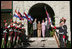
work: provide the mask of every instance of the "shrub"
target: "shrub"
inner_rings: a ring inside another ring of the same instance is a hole
[[[69,41],[67,41],[67,48],[71,48],[71,42]]]
[[[55,30],[51,30],[53,31],[50,31],[50,37],[53,37]]]

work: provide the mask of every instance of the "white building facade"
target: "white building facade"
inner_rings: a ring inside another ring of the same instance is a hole
[[[24,11],[28,14],[30,8],[34,5],[38,3],[43,3],[47,4],[54,10],[55,14],[55,25],[58,26],[59,24],[60,19],[63,17],[64,17],[68,20],[66,22],[68,34],[67,34],[69,37],[69,41],[71,41],[71,33],[70,26],[71,28],[70,23],[70,1],[13,1],[13,13],[14,15],[16,9],[18,11],[19,9],[22,14],[23,14]],[[28,24],[26,19],[24,19],[24,26],[26,30],[26,35],[28,35]],[[13,18],[13,20],[16,20],[16,18]]]

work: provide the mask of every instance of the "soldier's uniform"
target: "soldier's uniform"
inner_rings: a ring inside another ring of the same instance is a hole
[[[18,43],[21,44],[21,39],[20,38],[23,38],[21,37],[22,31],[22,29],[20,24],[19,23],[18,35],[19,38],[18,37]]]
[[[8,36],[9,31],[7,26],[5,26],[5,30],[3,31],[4,35],[4,47],[7,48]]]
[[[14,30],[14,46],[16,44],[17,36],[17,23],[15,23]]]
[[[20,36],[21,42],[23,42],[24,45],[26,45],[28,40],[26,37],[27,37],[25,33],[24,25],[23,24],[19,24],[22,26],[20,26],[22,34],[21,32]]]
[[[13,24],[10,24],[9,33],[10,40],[11,44],[11,48],[13,45],[13,39],[14,35],[13,28]]]
[[[4,28],[1,26],[1,36],[0,41],[1,39],[0,46],[2,46],[2,45],[3,33]]]
[[[15,38],[15,27],[16,23],[15,25],[16,22],[13,22],[13,45],[11,46],[14,46]]]
[[[66,30],[67,26],[65,25],[64,25],[60,27],[56,27],[55,29],[59,29],[59,35],[60,47],[63,48],[65,47],[64,43],[64,39],[62,39],[66,37],[65,36],[67,33],[67,28]]]
[[[18,44],[20,40],[20,36],[19,38],[21,32],[20,29],[21,29],[19,23],[17,23],[17,42]]]

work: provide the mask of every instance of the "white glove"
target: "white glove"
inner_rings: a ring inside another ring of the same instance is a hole
[[[8,29],[10,26],[9,24]]]

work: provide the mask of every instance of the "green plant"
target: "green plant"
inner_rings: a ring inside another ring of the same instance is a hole
[[[55,30],[51,30],[53,31],[50,31],[50,37],[53,37]]]
[[[71,48],[71,41],[67,41],[67,48]]]
[[[33,28],[31,26],[30,33],[31,35],[33,32]]]
[[[33,33],[33,27],[32,23],[28,22],[28,32],[31,37]]]

